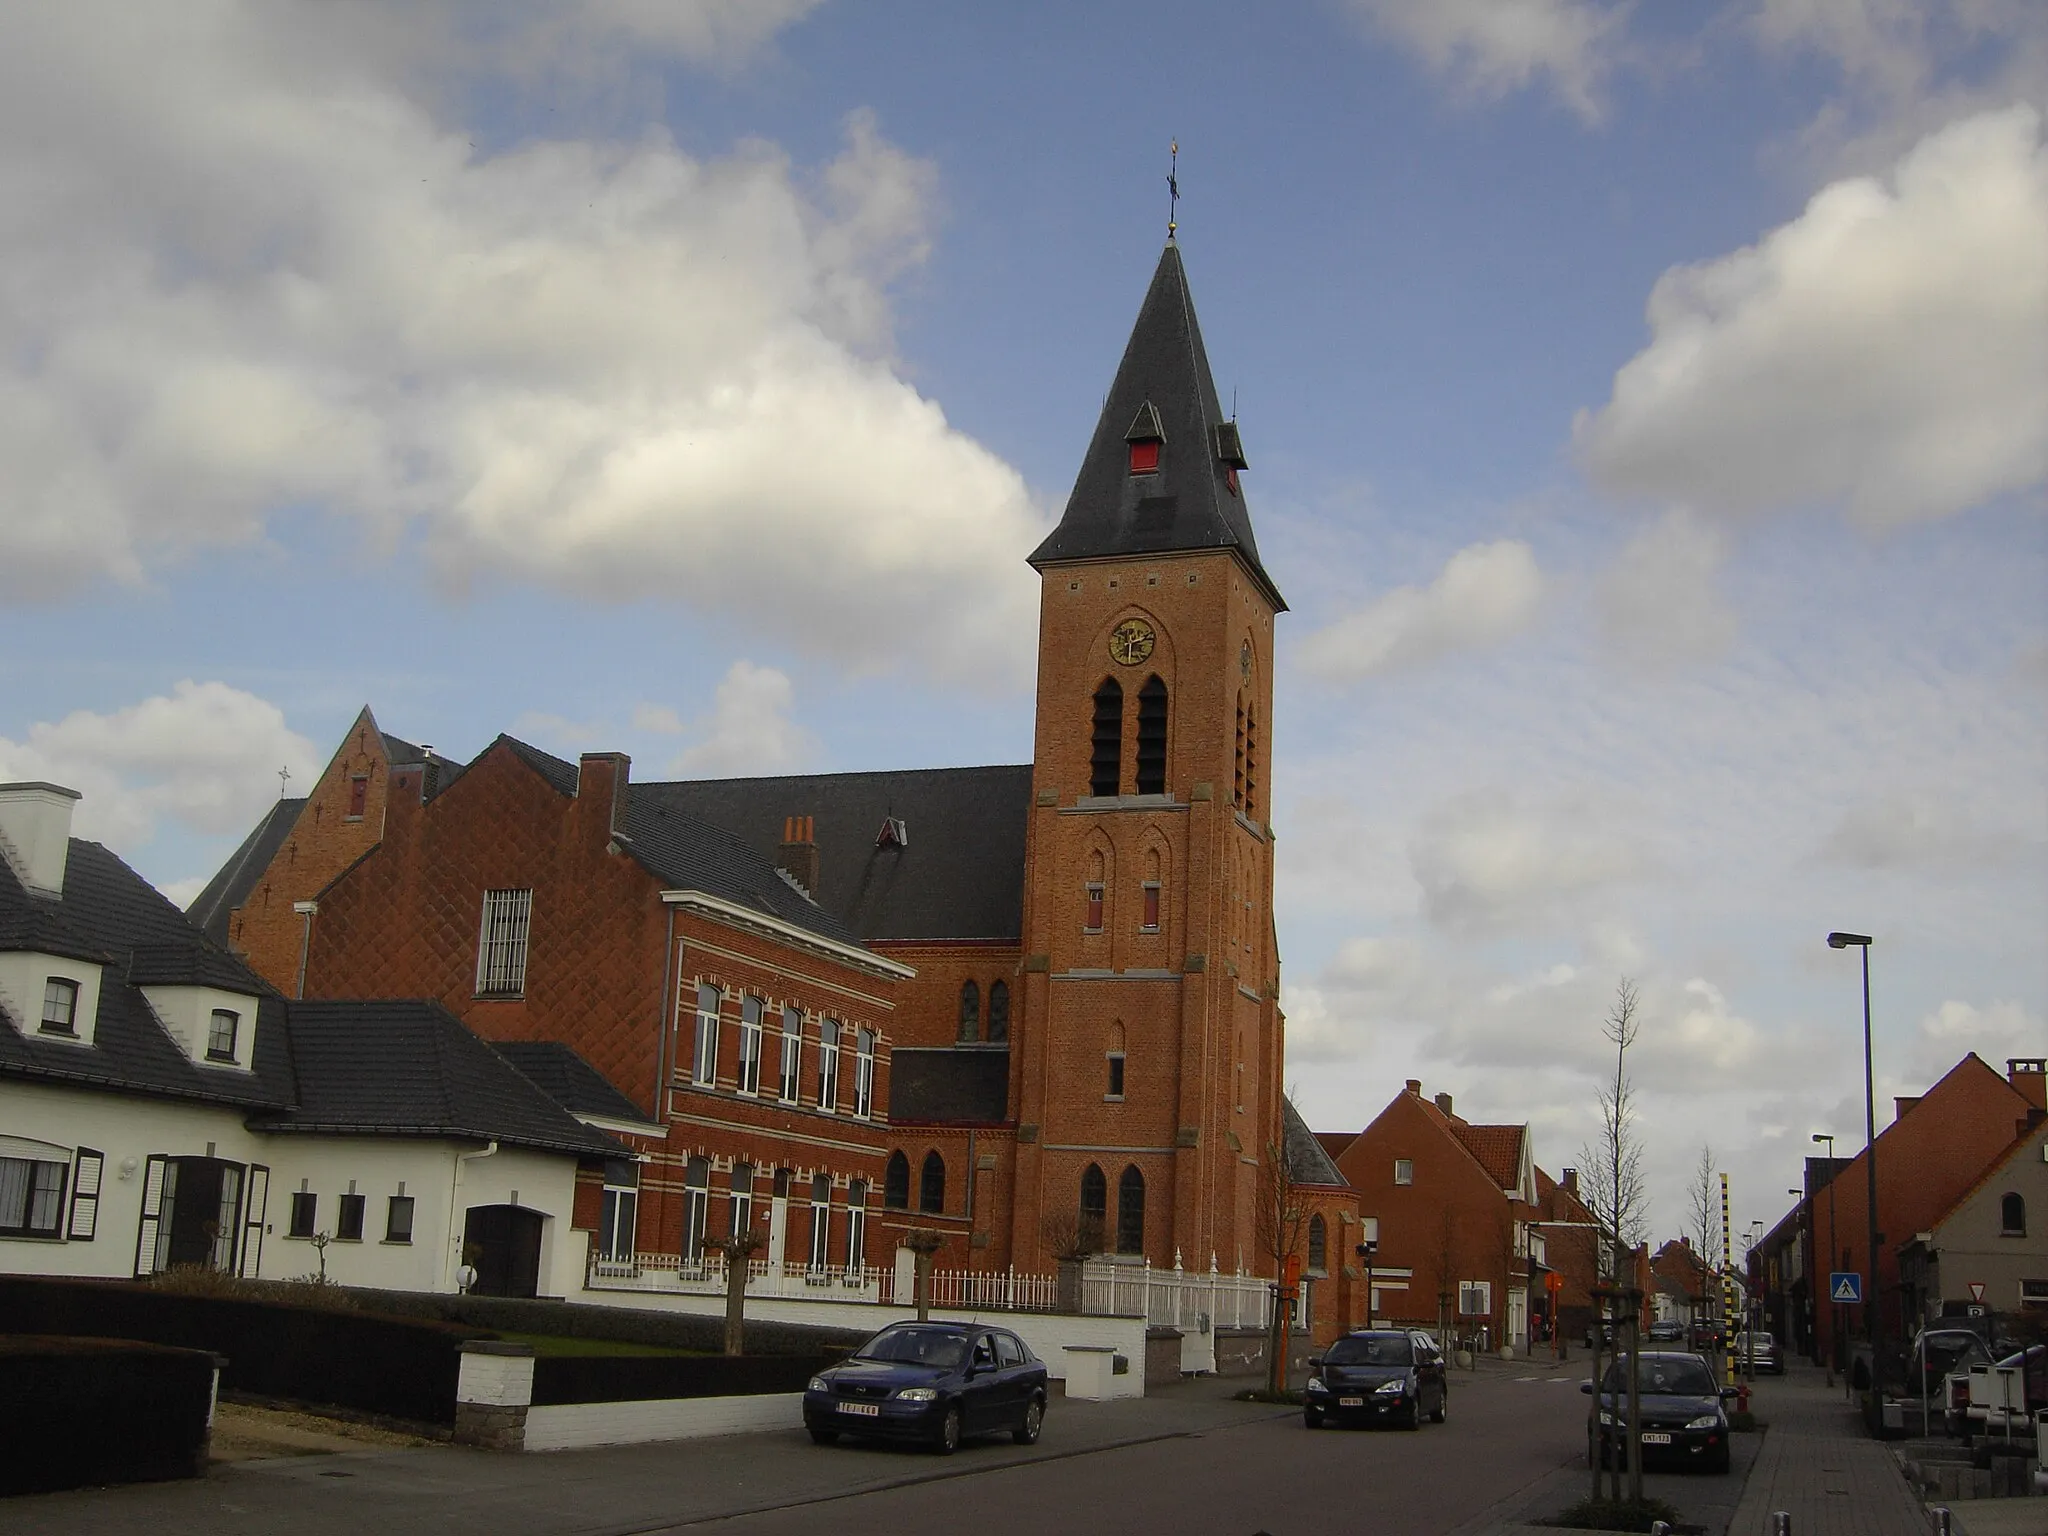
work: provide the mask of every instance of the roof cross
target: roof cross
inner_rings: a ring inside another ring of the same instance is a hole
[[[281,767],[277,772],[280,779],[280,800],[286,796],[286,784],[291,776],[288,767]]]
[[[1174,239],[1177,231],[1177,203],[1179,195],[1177,181],[1177,139],[1170,142],[1170,166],[1167,181],[1170,197],[1168,236],[1170,242]]]

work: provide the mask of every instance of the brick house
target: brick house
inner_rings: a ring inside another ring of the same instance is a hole
[[[2048,1114],[2035,1108],[2019,1126],[2010,1145],[1942,1215],[1901,1249],[1900,1260],[1907,1312],[1915,1324],[1965,1313],[1976,1304],[2000,1314],[2032,1313],[2048,1315]],[[2016,1059],[2008,1064],[2008,1079],[2040,1076],[2044,1065],[2040,1059]]]
[[[1377,1239],[1372,1312],[1395,1321],[1470,1334],[1485,1327],[1495,1345],[1527,1346],[1532,1252],[1531,1223],[1541,1218],[1537,1182],[1526,1125],[1475,1125],[1456,1115],[1450,1094],[1425,1099],[1420,1081],[1410,1079],[1366,1129],[1345,1141],[1334,1161],[1357,1196],[1366,1237]]]
[[[1268,1271],[1253,1229],[1262,1160],[1281,1143],[1283,1030],[1272,914],[1273,834],[1266,819],[1277,589],[1260,561],[1239,476],[1247,467],[1236,423],[1221,412],[1177,246],[1169,242],[1153,275],[1060,524],[1029,558],[1042,583],[1034,761],[1025,765],[634,784],[623,756],[591,753],[574,766],[502,737],[464,769],[380,734],[366,711],[304,804],[273,810],[194,909],[279,987],[309,996],[431,996],[488,1039],[570,1045],[661,1130],[632,1143],[646,1156],[637,1247],[688,1254],[702,1232],[771,1210],[770,1250],[885,1259],[891,1233],[915,1224],[942,1234],[941,1265],[1046,1270],[1060,1228],[1090,1225],[1119,1262]],[[840,1072],[831,1094],[818,1081],[827,1060]]]
[[[1582,1337],[1595,1312],[1591,1293],[1600,1273],[1598,1226],[1589,1207],[1580,1199],[1577,1169],[1565,1167],[1557,1180],[1539,1167],[1535,1171],[1538,1209],[1533,1219],[1541,1240],[1541,1265],[1544,1276],[1557,1275],[1558,1289],[1532,1288],[1532,1306],[1541,1313],[1551,1335],[1568,1340]]]

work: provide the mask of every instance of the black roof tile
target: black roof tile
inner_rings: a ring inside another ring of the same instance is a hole
[[[269,808],[234,853],[187,907],[185,914],[217,943],[227,944],[229,919],[233,910],[242,905],[287,838],[307,802],[305,798],[281,798]]]
[[[1348,1182],[1324,1148],[1307,1126],[1290,1099],[1283,1098],[1283,1137],[1290,1178],[1297,1183],[1348,1187]]]
[[[1000,1124],[1008,1118],[1009,1053],[1006,1049],[897,1047],[890,1055],[890,1091],[888,1112],[891,1123],[966,1124]]]
[[[564,1042],[550,1041],[492,1042],[492,1048],[555,1103],[573,1115],[647,1123],[648,1113],[614,1087],[607,1079]]]

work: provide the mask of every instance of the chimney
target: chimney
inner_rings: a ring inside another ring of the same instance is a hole
[[[1914,1107],[1920,1102],[1921,1096],[1895,1096],[1895,1121],[1902,1118]]]
[[[813,818],[809,816],[790,816],[785,818],[785,825],[777,861],[778,865],[807,895],[816,896],[820,872],[819,854],[815,843]]]
[[[2048,1082],[2048,1058],[2012,1058],[2007,1061],[2009,1083],[2037,1110],[2048,1110]]]
[[[1574,1167],[1564,1167],[1562,1171],[1562,1176],[1560,1182],[1562,1188],[1575,1199],[1579,1197],[1578,1182],[1578,1170]]]
[[[1405,1084],[1405,1090],[1409,1095],[1419,1096],[1422,1088],[1422,1082],[1418,1079],[1408,1079]]]
[[[0,784],[0,854],[31,894],[62,897],[73,811],[80,797],[80,792],[47,782],[32,781]]]
[[[1445,1092],[1439,1092],[1434,1097],[1434,1103],[1441,1113],[1448,1118],[1454,1117],[1453,1102],[1453,1096]]]
[[[579,764],[576,796],[579,802],[591,797],[593,806],[602,807],[606,840],[614,837],[622,830],[625,793],[630,775],[630,756],[615,752],[582,753]]]

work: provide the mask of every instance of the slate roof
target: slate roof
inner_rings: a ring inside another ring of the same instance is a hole
[[[1220,430],[1226,426],[1200,333],[1179,248],[1170,240],[1163,252],[1133,328],[1061,522],[1029,558],[1035,569],[1066,561],[1181,551],[1231,549],[1239,555],[1278,611],[1286,606],[1260,561],[1242,488],[1231,489]],[[1130,475],[1128,441],[1148,403],[1157,413],[1163,436],[1157,473]]]
[[[492,1048],[555,1103],[576,1117],[591,1116],[630,1122],[650,1123],[647,1112],[613,1086],[607,1079],[565,1043],[554,1041],[492,1041]]]
[[[302,798],[280,798],[266,812],[237,849],[185,910],[188,918],[219,944],[227,943],[229,919],[233,909],[242,905],[285,841],[307,801]]]
[[[261,979],[195,928],[179,910],[111,852],[95,842],[70,841],[61,902],[31,895],[0,861],[0,949],[30,949],[103,963],[100,1005],[91,1046],[42,1037],[34,1020],[15,1019],[0,1002],[0,1074],[116,1090],[253,1107],[280,1106],[293,1097],[293,1068],[282,1000]],[[252,1071],[204,1067],[195,1062],[164,1028],[139,988],[143,983],[216,986],[259,999]],[[67,949],[42,942],[55,933],[82,941]]]
[[[370,1001],[296,1001],[290,1004],[290,1030],[299,1091],[292,1106],[250,1118],[253,1130],[478,1139],[587,1156],[621,1156],[626,1150],[612,1138],[580,1122],[436,1002],[416,1000]]]
[[[1283,1098],[1283,1141],[1291,1181],[1295,1183],[1348,1187],[1348,1183],[1315,1133],[1311,1132],[1290,1099]]]
[[[888,1115],[891,1123],[960,1124],[1001,1124],[1008,1119],[1009,1051],[985,1048],[898,1047],[891,1053]]]
[[[1015,940],[1021,935],[1026,825],[1031,799],[1031,765],[1011,765],[645,783],[633,787],[630,805],[635,816],[661,806],[727,830],[772,866],[778,856],[786,817],[811,816],[821,869],[816,904],[862,941],[953,939]],[[878,833],[892,816],[905,823],[905,845],[879,846]]]

